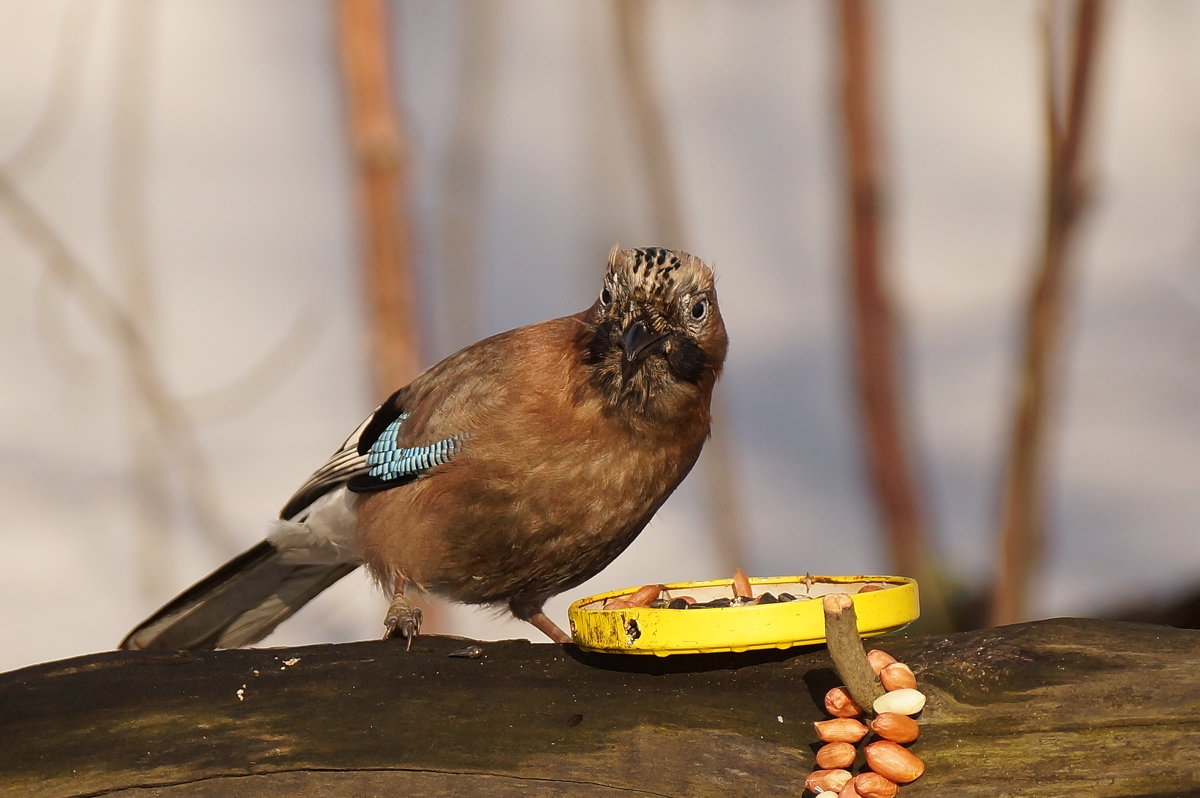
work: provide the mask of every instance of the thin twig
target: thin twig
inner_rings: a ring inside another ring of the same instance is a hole
[[[646,54],[652,50],[647,37],[646,0],[620,0],[616,3],[617,43],[637,136],[642,169],[650,196],[651,227],[662,246],[681,247],[686,239],[674,156],[667,133],[665,113],[653,81]],[[712,533],[720,558],[732,565],[744,564],[748,555],[747,537],[735,465],[736,461],[728,430],[729,414],[726,410],[722,391],[718,388],[712,399],[712,433],[699,467],[704,479]]]
[[[868,471],[896,572],[917,575],[927,570],[928,543],[918,480],[909,450],[909,435],[904,425],[903,392],[897,367],[899,327],[888,291],[883,242],[887,221],[884,178],[880,153],[878,107],[874,94],[875,49],[872,30],[873,15],[865,0],[846,0],[838,3],[841,41],[841,106],[846,158],[846,187],[849,203],[848,274],[852,308],[856,386],[862,419]]]
[[[999,538],[999,559],[992,601],[991,623],[998,624],[1020,621],[1026,616],[1030,581],[1037,570],[1045,544],[1046,484],[1045,470],[1047,429],[1053,395],[1059,379],[1063,324],[1072,245],[1088,200],[1087,177],[1082,166],[1089,129],[1089,108],[1103,14],[1102,0],[1079,0],[1074,6],[1072,57],[1067,83],[1065,115],[1056,88],[1058,78],[1053,67],[1057,55],[1046,6],[1041,22],[1046,140],[1045,209],[1039,260],[1027,302],[1020,372],[1003,483]]]
[[[59,31],[50,68],[50,89],[26,136],[2,161],[3,170],[10,175],[27,174],[43,164],[59,143],[77,106],[78,93],[87,57],[94,39],[94,19],[99,5],[89,0],[74,0],[63,8]],[[37,288],[35,323],[39,330],[39,338],[51,358],[56,358],[63,372],[77,378],[88,369],[88,360],[75,350],[61,324],[59,316],[50,312],[49,300],[58,296],[53,279],[43,271]]]
[[[205,457],[195,439],[188,419],[170,393],[140,329],[124,308],[91,274],[71,251],[42,214],[30,203],[6,174],[0,170],[0,209],[32,246],[42,253],[47,270],[79,304],[95,324],[123,350],[132,353],[132,376],[167,450],[172,453],[172,468],[182,475],[188,501],[200,527],[229,549],[241,546],[227,532],[215,498],[216,492],[205,466]]]
[[[72,113],[77,106],[76,100],[87,57],[94,37],[94,21],[99,5],[91,0],[74,0],[63,9],[61,25],[50,70],[50,89],[40,112],[31,125],[28,134],[3,160],[5,169],[10,172],[27,172],[43,162],[48,154],[52,152],[66,130]]]
[[[181,399],[184,410],[195,422],[202,423],[233,416],[258,402],[296,369],[306,355],[311,353],[325,326],[323,311],[313,304],[297,311],[289,327],[277,342],[222,385]]]
[[[118,6],[114,55],[111,150],[108,210],[113,261],[122,304],[142,332],[147,349],[128,346],[129,338],[118,339],[118,353],[124,365],[126,398],[124,408],[132,476],[129,492],[132,505],[142,594],[155,601],[170,589],[171,573],[167,567],[171,501],[166,460],[153,423],[142,407],[154,399],[143,392],[139,374],[146,368],[139,358],[155,356],[148,348],[157,337],[156,305],[146,249],[146,213],[145,198],[147,138],[151,98],[150,81],[153,66],[155,0],[123,0]]]
[[[359,200],[363,283],[368,312],[372,374],[375,392],[381,398],[409,381],[419,371],[420,353],[414,284],[411,226],[407,209],[408,161],[405,136],[394,106],[388,36],[391,16],[384,0],[334,0],[343,83],[346,99],[347,127],[353,148],[355,184]]]

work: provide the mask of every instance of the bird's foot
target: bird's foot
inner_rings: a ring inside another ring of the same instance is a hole
[[[422,612],[420,608],[413,605],[401,594],[397,594],[392,600],[384,619],[385,632],[384,639],[399,637],[407,640],[406,650],[410,650],[414,638],[419,634],[422,617]]]

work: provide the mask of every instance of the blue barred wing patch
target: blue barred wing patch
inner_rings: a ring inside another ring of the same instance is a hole
[[[401,426],[409,414],[404,412],[386,426],[382,434],[371,444],[366,456],[369,476],[386,483],[410,481],[426,470],[449,462],[461,448],[461,436],[454,436],[424,446],[402,447],[398,445],[398,435]]]

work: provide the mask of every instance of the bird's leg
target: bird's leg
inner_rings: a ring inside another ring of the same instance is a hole
[[[557,643],[563,644],[572,642],[572,637],[561,629],[559,626],[540,610],[526,620],[553,641]]]
[[[395,580],[394,594],[384,619],[385,632],[384,639],[399,636],[407,640],[406,650],[410,650],[413,640],[419,632],[421,623],[422,615],[421,609],[410,602],[406,596],[408,581],[404,576],[400,575]]]
[[[573,642],[571,636],[565,632],[549,618],[545,615],[542,609],[542,600],[531,600],[527,598],[515,598],[510,600],[509,607],[514,616],[531,624],[553,641],[560,644]]]

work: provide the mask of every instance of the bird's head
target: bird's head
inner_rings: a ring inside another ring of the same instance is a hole
[[[610,254],[603,286],[595,303],[583,315],[588,330],[585,361],[593,370],[593,380],[611,405],[629,405],[645,410],[657,403],[677,401],[700,394],[705,404],[723,365],[728,343],[726,331],[718,306],[712,270],[698,258],[685,252],[656,248],[620,250],[615,247]]]

